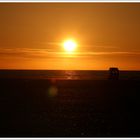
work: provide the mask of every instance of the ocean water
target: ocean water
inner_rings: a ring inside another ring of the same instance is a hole
[[[87,71],[43,70],[0,70],[0,112],[1,117],[0,134],[1,137],[38,137],[86,137],[119,137],[140,136],[140,116],[139,112],[140,104],[139,100],[140,98],[140,71],[120,71],[120,75],[119,79],[124,79],[126,80],[111,81],[107,80],[109,75],[109,71]],[[56,82],[52,80],[42,80],[43,78],[46,79],[56,78],[57,79],[69,79]],[[94,80],[76,80],[78,79],[96,79]],[[5,79],[7,78],[22,78],[20,79]],[[23,78],[28,78],[30,79],[20,80]],[[32,80],[32,78],[40,79],[38,80]]]
[[[83,80],[83,79],[100,80],[107,80],[109,76],[109,71],[105,70],[0,70],[0,78],[24,78],[47,79],[67,79],[71,80],[75,79],[79,79]],[[122,80],[140,80],[140,71],[120,71],[119,75],[119,79]]]

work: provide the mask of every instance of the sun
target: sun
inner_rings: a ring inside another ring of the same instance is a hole
[[[77,43],[73,40],[66,40],[63,44],[63,46],[65,50],[65,51],[70,52],[74,52],[77,46]]]

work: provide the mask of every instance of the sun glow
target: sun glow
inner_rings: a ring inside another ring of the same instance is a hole
[[[64,48],[66,52],[74,52],[77,46],[77,43],[73,40],[68,40],[64,42],[63,45]]]

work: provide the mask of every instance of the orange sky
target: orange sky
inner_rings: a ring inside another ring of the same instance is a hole
[[[18,4],[0,3],[0,69],[91,69],[107,69],[110,67],[114,66],[118,67],[123,70],[140,70],[140,23],[140,3],[119,3],[113,3],[115,4],[107,3],[41,3],[43,4],[35,3],[22,3]],[[75,53],[70,55],[65,53],[61,43],[68,38],[72,38],[78,43],[78,47]]]

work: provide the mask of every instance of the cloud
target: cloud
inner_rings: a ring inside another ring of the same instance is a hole
[[[77,52],[72,53],[74,54],[69,54],[66,52],[58,51],[54,51],[51,49],[44,49],[28,48],[0,48],[0,58],[5,57],[11,57],[28,58],[37,58],[35,59],[44,58],[44,59],[51,58],[62,58],[69,57],[73,58],[77,57],[81,58],[79,57],[85,57],[89,58],[87,57],[98,56],[106,56],[104,55],[108,56],[113,55],[111,56],[117,55],[121,56],[126,55],[130,55],[128,56],[133,55],[133,56],[136,55],[140,55],[140,51],[114,51],[110,52],[106,51],[102,52],[101,51],[91,52],[87,51]]]

